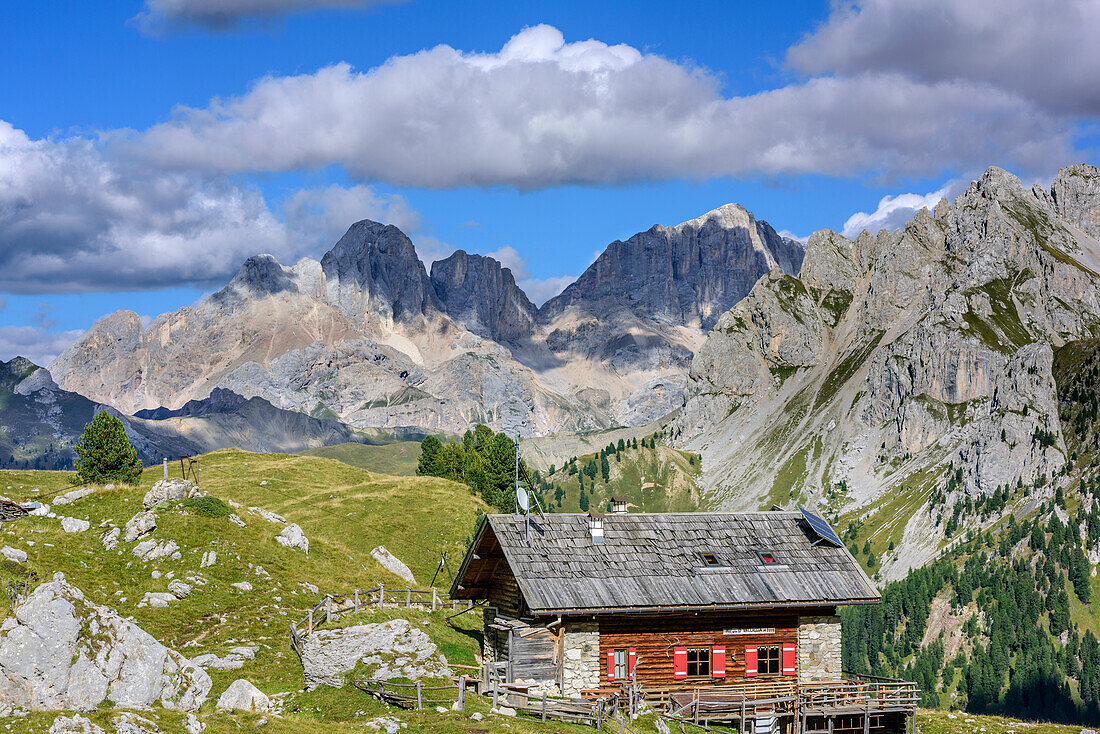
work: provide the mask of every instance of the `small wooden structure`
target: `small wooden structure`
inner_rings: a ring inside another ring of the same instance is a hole
[[[670,715],[703,721],[739,723],[742,731],[842,731],[856,718],[863,731],[905,731],[916,705],[915,689],[909,682],[853,680],[842,672],[839,605],[877,603],[880,596],[853,557],[821,518],[802,512],[632,514],[620,511],[608,514],[490,515],[482,521],[451,588],[451,598],[486,600],[484,650],[487,677],[524,685],[534,695],[597,697],[639,692]]]

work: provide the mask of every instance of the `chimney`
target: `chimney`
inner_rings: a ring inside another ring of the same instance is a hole
[[[603,543],[604,537],[604,533],[603,524],[605,515],[594,511],[588,513],[589,526],[591,541],[598,544]]]
[[[610,514],[626,514],[628,511],[628,500],[624,497],[611,497],[611,503]]]

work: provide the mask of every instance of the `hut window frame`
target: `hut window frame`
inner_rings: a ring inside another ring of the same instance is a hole
[[[628,675],[627,670],[628,650],[624,648],[613,648],[613,666],[614,680],[618,681],[627,679]]]
[[[769,566],[773,566],[778,565],[778,560],[775,554],[769,550],[763,550],[758,552],[758,557],[762,565]]]
[[[782,672],[781,645],[757,645],[757,668],[759,676],[779,676]]]
[[[688,679],[710,679],[712,668],[712,649],[709,647],[688,647],[686,669]]]
[[[704,567],[713,568],[721,567],[723,564],[718,556],[713,553],[701,553],[700,555]]]

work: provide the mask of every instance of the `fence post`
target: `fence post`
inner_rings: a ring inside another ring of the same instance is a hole
[[[458,684],[458,695],[457,702],[459,711],[464,711],[464,705],[466,682],[466,676],[460,674]]]
[[[359,610],[360,605],[359,596],[359,592],[357,588],[354,592],[354,607],[356,612],[360,611]]]
[[[493,693],[493,708],[498,708],[498,683],[494,678],[492,691]]]
[[[311,635],[314,625],[313,612],[312,608],[309,613],[308,622],[308,630]]]
[[[547,721],[546,720],[547,706],[547,697],[545,691],[542,696],[541,709],[541,717],[543,722]]]
[[[411,607],[411,588],[407,586],[406,593],[406,608]]]
[[[378,603],[378,607],[381,608],[383,607],[384,599],[384,584],[380,582],[378,588],[379,594]]]
[[[437,593],[435,587],[432,587],[432,612],[436,611],[438,598]]]
[[[330,595],[326,595],[326,623],[331,623],[332,619],[332,607],[333,597]]]
[[[422,702],[422,683],[418,680],[416,683],[416,688],[417,710],[421,709],[423,705]]]

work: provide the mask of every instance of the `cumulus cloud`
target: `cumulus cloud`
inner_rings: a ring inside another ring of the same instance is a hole
[[[292,14],[324,9],[360,9],[390,3],[403,2],[403,0],[146,0],[142,11],[132,19],[142,32],[155,35],[168,31],[193,26],[214,30],[230,30],[251,19],[268,20]]]
[[[79,330],[56,332],[40,326],[0,326],[0,359],[7,361],[17,356],[23,356],[39,366],[46,366],[62,351],[73,343],[83,332]]]
[[[856,74],[867,72],[895,72],[928,83],[962,80],[987,83],[1009,91],[1059,113],[1094,115],[1100,112],[1100,45],[1096,41],[1096,29],[1100,27],[1100,3],[1096,0],[1000,0],[996,2],[975,2],[971,0],[861,0],[835,3],[826,21],[787,52],[789,66],[814,75],[825,73]]]
[[[545,25],[522,30],[494,54],[465,53],[444,45],[393,59],[365,73],[341,63],[304,75],[263,77],[243,96],[214,100],[206,108],[185,108],[127,143],[131,153],[156,166],[221,173],[287,171],[341,165],[358,180],[427,187],[510,185],[525,190],[569,184],[602,184],[673,178],[815,173],[833,175],[934,175],[946,169],[980,169],[992,162],[1022,170],[1044,169],[1071,160],[1073,135],[1065,122],[1012,91],[965,79],[918,81],[899,73],[873,71],[850,76],[822,77],[748,96],[724,97],[717,76],[691,64],[593,40],[566,43],[559,30]]]
[[[77,137],[60,140],[34,139],[0,120],[0,291],[15,293],[50,293],[157,288],[184,284],[218,286],[233,274],[244,259],[265,251],[288,263],[334,242],[354,220],[370,218],[394,222],[415,232],[418,220],[402,197],[379,195],[364,185],[301,190],[285,201],[283,215],[272,209],[257,190],[232,183],[220,176],[162,170],[115,155],[113,147]]]
[[[907,193],[885,196],[881,198],[875,211],[870,213],[861,211],[853,214],[846,221],[842,229],[842,234],[852,239],[866,229],[873,234],[883,229],[894,230],[904,225],[920,210],[924,208],[932,210],[941,199],[951,199],[964,188],[964,183],[957,181],[953,181],[936,191],[925,194]]]

